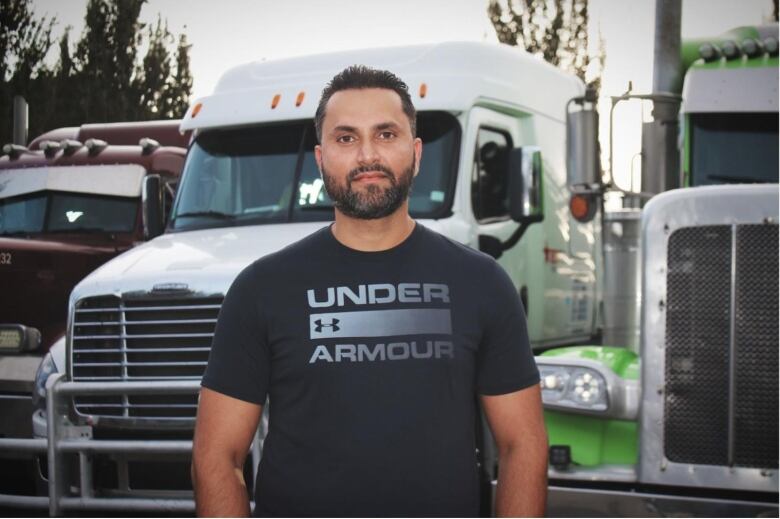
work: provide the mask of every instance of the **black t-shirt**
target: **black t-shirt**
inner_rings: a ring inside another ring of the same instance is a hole
[[[418,224],[411,235],[397,247],[381,252],[358,252],[339,243],[327,227],[282,250],[256,261],[237,276],[222,305],[203,386],[250,403],[264,404],[268,396],[270,421],[255,489],[256,516],[474,516],[478,514],[478,477],[475,454],[476,395],[506,394],[538,383],[539,377],[529,345],[524,312],[511,280],[492,258],[454,242]]]

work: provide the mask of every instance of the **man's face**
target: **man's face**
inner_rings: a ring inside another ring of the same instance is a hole
[[[418,171],[422,148],[421,140],[412,136],[409,119],[403,111],[400,97],[392,90],[375,88],[365,89],[353,89],[336,92],[328,101],[322,127],[321,145],[315,146],[315,156],[323,178],[326,190],[339,211],[348,216],[363,219],[373,219],[385,217],[395,212],[406,202],[412,182]]]

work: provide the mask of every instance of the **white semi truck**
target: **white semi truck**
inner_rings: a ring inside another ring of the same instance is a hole
[[[409,203],[416,220],[458,241],[493,255],[510,275],[526,307],[532,346],[538,352],[551,445],[550,514],[655,515],[678,513],[772,514],[777,512],[777,460],[760,451],[772,447],[762,431],[777,431],[777,417],[761,399],[777,389],[777,162],[769,185],[693,187],[659,195],[643,209],[644,257],[636,255],[637,212],[603,213],[600,199],[605,190],[597,163],[595,100],[580,82],[514,48],[476,43],[449,43],[328,54],[244,65],[224,73],[213,94],[195,101],[181,127],[195,132],[166,234],[105,264],[76,287],[70,299],[66,353],[37,379],[48,388],[47,412],[35,415],[35,429],[47,437],[49,509],[53,515],[76,509],[193,510],[188,469],[197,393],[222,298],[236,275],[252,261],[318,229],[332,219],[332,210],[315,165],[312,117],[323,85],[338,71],[355,62],[392,70],[408,82],[418,113],[418,132],[425,144],[421,169]],[[600,341],[602,331],[630,338],[633,332],[609,314],[615,300],[635,302],[639,292],[629,290],[644,271],[641,347]],[[478,460],[485,480],[486,512],[497,469],[490,440],[480,442]],[[685,458],[713,429],[722,432],[711,451],[726,447],[726,458]],[[758,465],[744,466],[745,455],[734,439],[758,440]],[[245,470],[251,479],[268,422],[263,420]],[[698,418],[724,406],[726,419],[702,424]],[[626,237],[628,253],[621,264],[620,239],[601,249],[605,237]],[[692,114],[683,123],[695,142],[703,142]],[[628,272],[609,283],[604,274],[608,260],[612,269]],[[760,58],[778,68],[767,39]],[[774,305],[751,295],[774,288]],[[714,368],[708,363],[715,351],[720,361]],[[708,291],[709,280],[727,281]],[[714,268],[707,260],[722,254]],[[744,335],[745,327],[762,333]]]
[[[332,221],[333,211],[312,156],[315,140],[313,117],[320,94],[327,81],[347,65],[361,63],[394,71],[408,83],[418,114],[418,134],[425,143],[421,169],[410,199],[410,211],[418,221],[458,241],[491,252],[510,274],[527,309],[530,335],[534,349],[591,341],[597,333],[597,275],[599,260],[597,225],[577,222],[569,213],[565,163],[565,107],[569,99],[584,95],[583,83],[515,48],[478,43],[449,43],[350,52],[247,64],[224,73],[213,94],[196,101],[183,120],[182,130],[195,132],[166,233],[103,265],[79,284],[71,294],[65,362],[50,362],[37,379],[48,386],[48,413],[36,413],[33,426],[40,436],[48,435],[48,488],[52,515],[71,509],[103,508],[192,510],[188,458],[198,390],[222,298],[238,273],[251,262],[305,236]],[[260,442],[254,448],[256,464]]]

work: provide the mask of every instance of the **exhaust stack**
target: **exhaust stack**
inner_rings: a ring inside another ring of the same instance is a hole
[[[22,146],[26,146],[28,134],[28,105],[24,97],[16,94],[13,99],[13,144]]]
[[[642,192],[660,193],[680,186],[680,158],[677,146],[678,120],[680,102],[668,94],[679,94],[681,90],[681,0],[656,0],[653,81],[653,95],[666,94],[653,99],[653,122],[643,123],[642,134]]]

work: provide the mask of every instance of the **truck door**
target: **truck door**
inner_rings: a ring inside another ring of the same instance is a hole
[[[509,151],[524,144],[522,133],[521,118],[499,113],[485,108],[475,107],[470,111],[466,143],[466,157],[472,157],[467,192],[470,199],[468,204],[478,236],[495,238],[504,244],[520,226],[509,216],[508,165]],[[530,255],[529,238],[538,233],[530,231],[540,225],[532,225],[515,246],[503,252],[497,261],[508,273],[519,293],[526,310],[532,342],[540,338],[543,309],[534,304],[534,300],[539,300],[543,292],[543,281],[528,274],[534,270],[534,261],[540,264],[535,268],[541,268],[541,252],[538,259]]]
[[[596,242],[592,224],[581,224],[572,220],[568,208],[568,193],[565,183],[564,146],[564,125],[532,114],[512,116],[476,106],[469,114],[465,157],[472,157],[471,172],[468,182],[469,204],[477,235],[493,237],[505,244],[520,225],[509,217],[508,169],[506,165],[509,149],[532,145],[541,148],[544,220],[529,226],[514,246],[502,252],[497,262],[510,274],[526,309],[529,335],[534,348],[587,339],[592,333],[594,309],[594,249]]]

